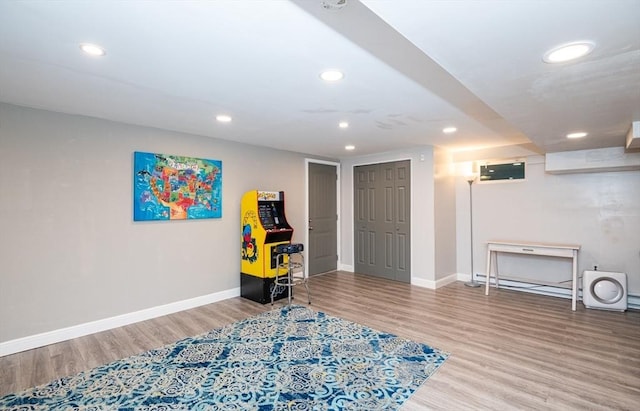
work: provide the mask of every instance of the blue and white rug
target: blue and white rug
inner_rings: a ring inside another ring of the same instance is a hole
[[[273,410],[283,411],[296,410],[396,410],[443,364],[449,354],[425,345],[373,330],[361,325],[298,306],[264,313],[193,338],[188,338],[167,346],[124,359],[41,386],[0,398],[0,410]]]

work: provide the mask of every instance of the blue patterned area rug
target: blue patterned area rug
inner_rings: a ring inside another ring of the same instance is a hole
[[[300,306],[269,311],[193,338],[188,338],[167,346],[127,358],[38,387],[0,398],[0,409],[21,410],[272,410],[282,411],[297,410],[396,410],[443,364],[449,354],[430,347]]]

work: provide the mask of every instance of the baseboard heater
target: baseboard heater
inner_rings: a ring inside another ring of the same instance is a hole
[[[511,289],[524,292],[562,298],[571,299],[571,288],[567,288],[551,285],[526,282],[526,281],[513,280],[500,276],[500,288],[507,289]],[[631,309],[640,310],[640,296],[628,294],[628,308]],[[476,276],[476,281],[477,281],[484,285],[486,281],[486,275],[477,273]],[[578,300],[582,302],[582,287],[578,286]],[[495,288],[495,280],[492,276],[490,279],[490,285]]]

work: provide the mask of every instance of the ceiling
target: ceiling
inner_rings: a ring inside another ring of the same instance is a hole
[[[338,159],[428,145],[439,146],[454,152],[517,145],[539,153],[623,146],[632,121],[640,119],[640,0],[525,0],[509,1],[347,0],[261,1],[239,0],[191,1],[1,1],[0,6],[0,101],[27,106],[200,135]],[[542,62],[543,53],[559,44],[588,39],[597,45],[592,53],[576,61],[554,65]],[[81,42],[97,43],[107,49],[104,57],[89,57],[78,49]],[[341,69],[345,79],[331,84],[320,80],[319,73],[328,68]],[[564,137],[572,131],[586,131],[590,135],[577,141]],[[232,116],[232,122],[224,124],[214,120],[220,112]],[[447,135],[441,131],[446,126],[457,126],[458,132]],[[338,128],[339,121],[348,121],[349,128]],[[355,145],[354,151],[344,151],[347,144]]]

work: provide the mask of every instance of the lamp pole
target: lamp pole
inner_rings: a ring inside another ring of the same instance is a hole
[[[465,285],[467,286],[476,288],[482,285],[474,280],[473,263],[474,258],[473,255],[473,216],[472,193],[472,185],[475,179],[475,176],[471,176],[467,179],[469,186],[469,193],[470,215],[470,249],[471,273],[471,277],[470,281],[466,282]]]

